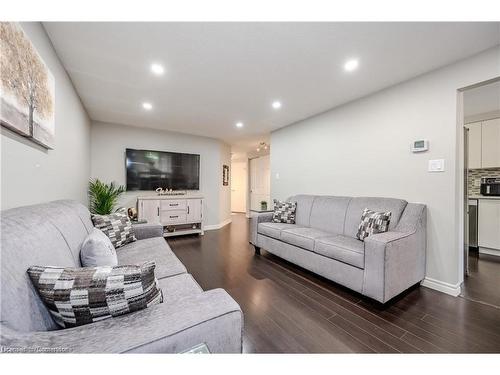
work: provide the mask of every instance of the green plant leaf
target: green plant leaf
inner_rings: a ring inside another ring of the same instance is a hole
[[[117,203],[120,196],[125,190],[124,186],[118,186],[113,182],[106,184],[97,179],[90,179],[88,191],[89,199],[89,210],[94,214],[106,215],[112,213]]]

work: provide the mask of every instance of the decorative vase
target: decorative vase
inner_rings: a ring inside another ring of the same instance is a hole
[[[263,211],[267,210],[267,203],[266,201],[262,201],[261,204],[261,210]]]

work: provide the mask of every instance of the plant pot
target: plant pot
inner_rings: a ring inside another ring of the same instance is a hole
[[[263,211],[267,210],[267,202],[261,202],[261,210]]]

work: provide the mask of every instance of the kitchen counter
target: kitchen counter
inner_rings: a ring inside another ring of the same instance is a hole
[[[479,199],[496,200],[500,200],[500,196],[490,196],[476,195],[472,195],[467,198],[469,199]]]

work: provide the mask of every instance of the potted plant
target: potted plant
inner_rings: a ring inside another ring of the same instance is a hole
[[[266,211],[267,209],[267,201],[263,200],[259,203],[261,204],[261,209],[262,211]]]
[[[91,213],[94,214],[107,215],[112,213],[117,203],[120,196],[125,190],[124,186],[117,186],[113,181],[109,184],[104,183],[97,179],[90,179],[88,191],[89,199],[89,208]]]

